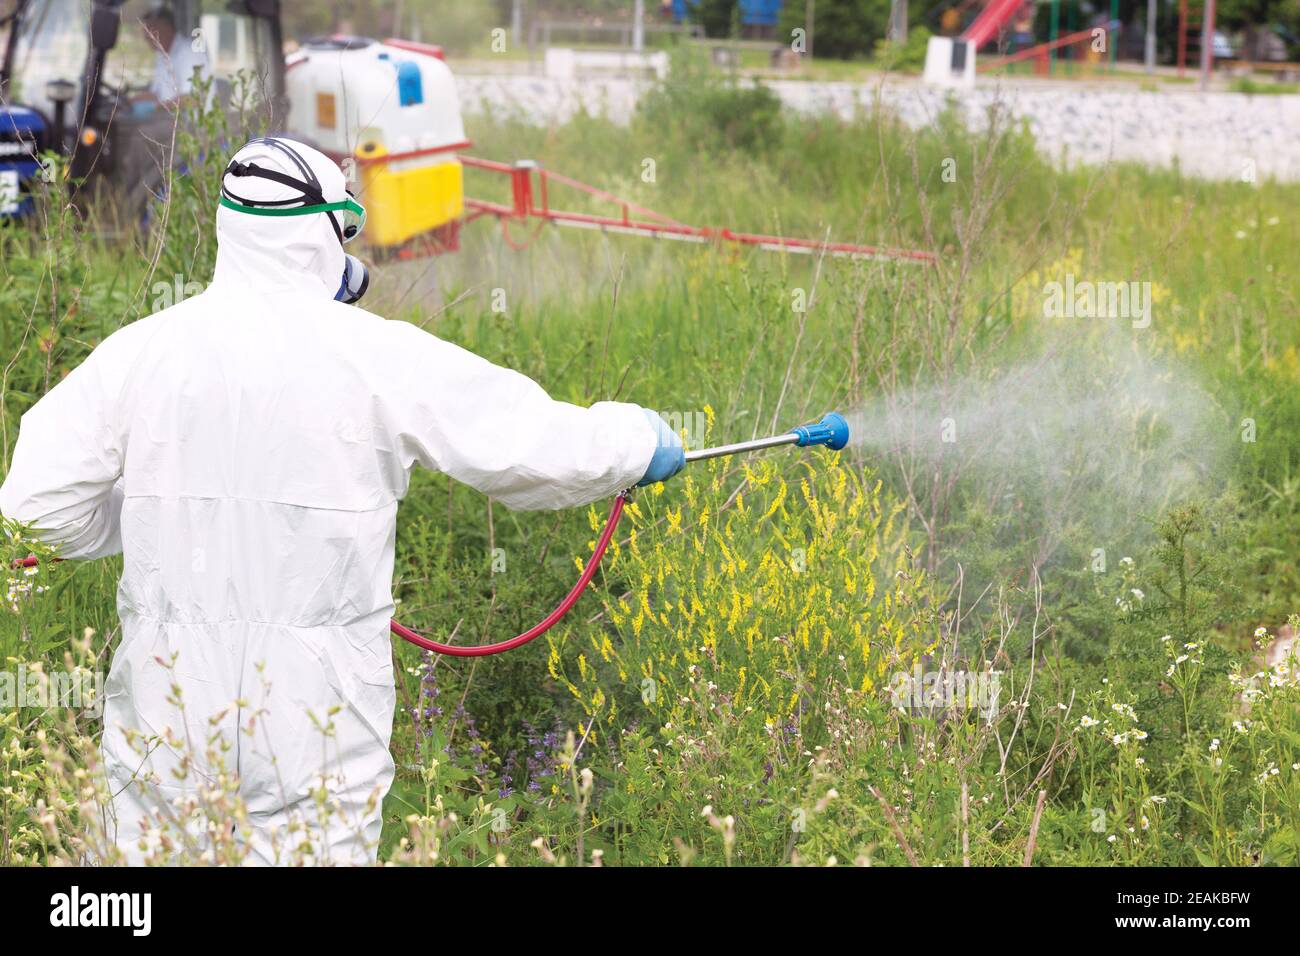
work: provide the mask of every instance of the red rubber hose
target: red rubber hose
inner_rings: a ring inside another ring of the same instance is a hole
[[[626,491],[616,496],[592,555],[573,588],[548,616],[532,628],[508,640],[479,646],[458,646],[440,643],[424,637],[393,619],[390,623],[391,632],[420,648],[447,655],[461,657],[486,656],[504,652],[526,644],[550,629],[570,611],[591,581],[611,541],[630,493]],[[30,567],[39,564],[38,558],[32,556],[12,562],[17,567]]]
[[[479,646],[454,646],[433,641],[418,634],[394,620],[390,624],[391,631],[416,646],[439,653],[459,657],[487,656],[507,651],[527,643],[549,630],[574,606],[593,577],[613,536],[622,514],[628,493],[624,492],[616,496],[592,555],[573,588],[548,616],[532,628],[508,640]]]

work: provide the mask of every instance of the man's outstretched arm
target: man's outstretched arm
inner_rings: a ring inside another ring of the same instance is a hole
[[[539,385],[522,374],[495,365],[463,349],[409,326],[394,330],[404,356],[400,392],[395,399],[400,434],[407,456],[496,498],[513,509],[569,508],[610,496],[642,480],[662,439],[643,408],[633,404],[601,401],[587,408],[551,399]]]

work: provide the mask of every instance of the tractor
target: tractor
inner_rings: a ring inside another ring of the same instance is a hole
[[[3,59],[0,63],[0,217],[20,216],[31,210],[26,183],[41,173],[40,154],[49,150],[68,158],[70,181],[95,193],[109,186],[126,199],[126,208],[137,214],[160,187],[165,160],[160,161],[175,120],[174,114],[148,102],[148,80],[160,55],[150,46],[141,25],[152,5],[146,0],[0,0],[0,35],[3,39]],[[212,0],[178,0],[170,6],[177,38],[205,57],[213,70],[209,94],[216,103],[229,103],[232,86],[242,76],[253,82],[272,122],[285,111],[284,77],[278,0],[233,0],[222,7]]]

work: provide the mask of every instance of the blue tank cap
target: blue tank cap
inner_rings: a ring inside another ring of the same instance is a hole
[[[422,75],[418,64],[412,61],[401,61],[396,64],[400,106],[404,107],[423,104],[423,94]]]

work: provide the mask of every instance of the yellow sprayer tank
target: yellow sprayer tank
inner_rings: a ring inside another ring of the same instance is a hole
[[[379,41],[354,37],[334,37],[309,42],[286,60],[286,83],[290,106],[288,127],[297,135],[339,161],[367,212],[366,239],[380,246],[393,246],[458,219],[463,211],[463,175],[456,153],[467,146],[454,80],[437,47],[397,40]]]

